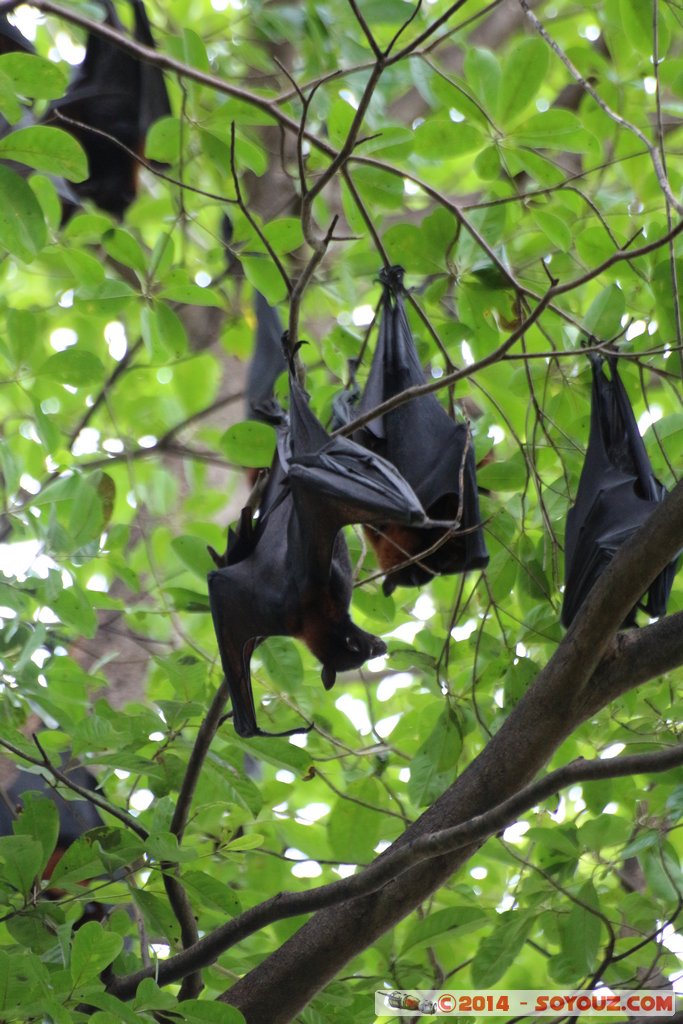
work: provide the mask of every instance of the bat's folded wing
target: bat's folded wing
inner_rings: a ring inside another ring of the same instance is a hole
[[[315,453],[292,458],[289,468],[291,488],[327,496],[335,518],[340,526],[349,523],[367,523],[393,521],[420,525],[429,523],[421,503],[408,483],[393,465],[351,441],[337,437]]]
[[[307,731],[306,727],[295,728],[281,733],[268,733],[257,726],[250,672],[250,659],[256,645],[264,636],[287,635],[286,600],[282,595],[282,566],[274,566],[270,573],[257,570],[249,560],[208,573],[208,584],[210,605],[223,671],[228,685],[232,706],[235,732],[242,737],[281,735],[285,736]]]
[[[565,628],[570,625],[598,578],[609,564],[617,551],[647,520],[656,506],[656,502],[644,499],[637,495],[634,478],[619,474],[612,470],[608,475],[612,480],[596,492],[594,500],[590,503],[584,492],[581,504],[577,504],[568,514],[566,536],[566,581],[561,620]],[[671,563],[657,578],[650,587],[645,607],[650,616],[664,615],[677,564]],[[624,626],[635,625],[635,607],[625,619]]]

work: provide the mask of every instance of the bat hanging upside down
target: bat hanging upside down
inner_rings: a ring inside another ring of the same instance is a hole
[[[393,464],[411,486],[430,518],[443,524],[429,530],[415,529],[410,524],[387,523],[366,530],[382,569],[387,573],[383,586],[385,594],[391,594],[397,586],[420,586],[439,574],[452,574],[485,567],[489,559],[481,527],[473,445],[467,424],[454,422],[432,393],[415,398],[372,420],[353,435],[354,439]],[[380,272],[380,280],[384,287],[379,335],[366,385],[356,411],[358,415],[364,414],[407,389],[425,383],[425,376],[417,354],[403,303],[403,267],[395,266]],[[354,412],[340,404],[334,407],[346,419]]]
[[[75,74],[64,97],[50,105],[45,121],[61,128],[73,135],[82,146],[88,158],[90,174],[86,181],[72,186],[80,199],[91,199],[97,206],[121,218],[136,196],[138,163],[136,156],[143,153],[146,133],[156,120],[170,114],[171,109],[161,69],[145,63],[102,37],[90,33],[87,40],[85,57]],[[134,40],[153,49],[154,43],[143,0],[130,0],[134,13]],[[100,0],[105,10],[105,24],[125,34],[112,0]],[[65,208],[65,218],[75,211]]]
[[[219,568],[209,574],[209,597],[223,668],[229,686],[236,732],[241,736],[285,735],[308,730],[304,727],[273,735],[258,728],[250,676],[250,656],[261,638],[286,635],[303,640],[322,665],[322,682],[326,689],[333,687],[337,672],[360,667],[366,660],[386,652],[384,641],[354,625],[349,614],[353,575],[346,543],[340,531],[345,524],[398,522],[414,526],[433,526],[411,488],[391,464],[348,439],[329,437],[308,406],[305,394],[290,371],[289,433],[281,428],[277,449],[257,520],[249,508],[243,510],[237,533],[229,535],[227,552],[222,557],[212,553]]]
[[[609,357],[610,380],[605,375],[603,357],[590,353],[593,374],[590,435],[575,504],[568,513],[565,540],[565,588],[561,620],[565,628],[570,625],[590,591],[617,551],[650,516],[656,504],[663,500],[666,490],[654,475],[628,396],[618,372],[616,356]],[[664,615],[677,567],[676,559],[655,579],[648,590],[644,610],[652,616]],[[624,626],[635,625],[636,611],[635,607],[626,618]]]

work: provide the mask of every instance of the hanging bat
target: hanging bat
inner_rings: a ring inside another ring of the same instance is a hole
[[[13,823],[21,814],[24,795],[28,792],[35,792],[51,800],[56,806],[59,817],[59,831],[56,845],[43,872],[43,879],[49,880],[56,866],[69,847],[86,832],[104,824],[95,806],[87,800],[65,800],[43,777],[20,770],[10,785],[4,790],[0,790],[0,837],[13,835]],[[96,792],[97,782],[93,775],[81,765],[68,772],[69,777],[81,787]],[[102,920],[106,913],[106,905],[91,900],[86,904],[82,915],[75,927],[80,927],[89,920]],[[45,894],[49,899],[56,899],[63,895],[62,891],[50,887]]]
[[[162,71],[125,52],[109,41],[91,34],[87,40],[85,57],[70,84],[64,97],[51,105],[45,120],[66,130],[78,140],[88,156],[90,177],[73,187],[80,199],[90,199],[101,208],[120,219],[136,196],[138,163],[133,154],[142,155],[147,131],[154,121],[171,113]],[[131,0],[135,21],[133,37],[136,41],[150,47],[155,46],[142,0]],[[105,24],[125,33],[111,0],[101,0],[106,13]],[[74,211],[66,211],[66,218]]]
[[[287,735],[308,730],[300,728],[283,733],[266,733],[257,726],[249,665],[252,652],[261,638],[288,635],[303,640],[322,665],[321,679],[326,690],[334,685],[337,672],[360,667],[367,659],[386,653],[384,641],[354,625],[348,612],[352,589],[352,571],[346,544],[340,530],[345,524],[399,521],[408,525],[428,522],[415,494],[392,465],[347,438],[330,438],[309,407],[304,393],[290,372],[289,432],[280,429],[278,447],[257,519],[252,519],[251,508],[243,510],[237,534],[230,534],[224,557],[211,552],[219,568],[208,577],[210,602],[223,668],[230,690],[235,728],[239,736]]]
[[[389,523],[369,527],[366,532],[376,552],[381,568],[387,572],[383,587],[385,594],[391,594],[398,585],[419,586],[438,574],[452,574],[485,567],[489,559],[481,529],[474,452],[466,423],[454,423],[432,393],[416,398],[371,421],[355,435],[355,439],[391,462],[410,484],[430,519],[450,522],[452,526],[427,529]],[[395,266],[381,272],[380,280],[384,288],[379,336],[367,382],[358,407],[358,414],[367,413],[386,400],[425,380],[403,305],[403,267]],[[418,556],[438,544],[433,553]],[[454,530],[452,525],[455,520],[460,525]]]
[[[590,434],[575,504],[568,512],[565,539],[565,586],[561,621],[566,628],[570,625],[593,586],[616,552],[648,518],[657,504],[662,501],[667,491],[654,475],[627,393],[618,373],[616,356],[609,356],[610,380],[606,377],[603,367],[605,359],[591,353],[592,389]],[[664,616],[677,565],[676,560],[668,565],[650,586],[643,609],[651,616]],[[635,625],[636,611],[634,607],[624,622],[624,627]]]

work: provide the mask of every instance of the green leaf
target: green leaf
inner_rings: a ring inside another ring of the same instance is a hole
[[[26,950],[19,950],[12,954],[0,949],[0,1011],[4,1020],[11,1021],[24,1022],[34,1017],[34,1013],[30,1011],[31,1002],[48,989],[48,977],[47,970],[37,957]],[[38,1010],[38,1015],[42,1016]]]
[[[372,206],[376,205],[379,210],[387,209],[394,210],[401,209],[405,201],[404,185],[401,178],[374,167],[360,165],[353,168],[353,179],[363,199]]]
[[[93,991],[90,987],[87,994],[88,1003],[93,1006],[101,1008],[87,1018],[95,1024],[139,1024],[140,1018],[126,1003],[105,992]]]
[[[349,863],[363,863],[371,861],[375,857],[374,848],[380,839],[382,828],[382,816],[377,814],[372,808],[383,804],[382,792],[376,779],[366,778],[349,784],[346,788],[345,796],[337,799],[327,819],[327,832],[333,855],[341,861]],[[363,801],[360,805],[354,801]],[[371,807],[361,805],[369,803]]]
[[[270,676],[276,683],[281,684],[288,693],[293,692],[302,684],[304,676],[303,664],[300,652],[294,641],[288,637],[270,637],[259,649],[259,654]]]
[[[207,682],[208,670],[206,662],[198,658],[194,653],[182,650],[177,651],[165,658],[156,658],[155,661],[168,678],[178,699],[183,702],[182,707],[186,707],[186,702],[203,699]],[[169,715],[165,713],[168,720]]]
[[[501,70],[500,65],[496,57],[490,50],[476,47],[468,47],[465,58],[464,67],[466,77],[484,108],[494,116],[498,106],[501,88]]]
[[[177,836],[169,832],[159,832],[154,834],[150,834],[145,842],[146,851],[151,859],[157,862],[167,861],[173,863],[186,863],[193,862],[196,858],[195,853],[191,850],[179,846]]]
[[[82,148],[71,135],[61,129],[39,125],[19,129],[0,139],[0,158],[13,160],[42,171],[62,176],[71,182],[82,182],[89,176],[87,159]]]
[[[621,320],[625,310],[625,294],[617,284],[611,284],[601,291],[591,304],[584,318],[584,327],[587,333],[600,341],[605,341],[614,337],[618,334],[621,328]]]
[[[256,833],[246,833],[231,840],[227,848],[227,852],[241,852],[259,848],[263,846],[265,840],[263,835]]]
[[[383,241],[389,253],[392,262],[409,266],[412,272],[425,273],[443,272],[446,260],[445,252],[446,246],[440,247],[434,244],[421,227],[411,224],[396,224],[389,228],[383,236]]]
[[[234,1007],[224,1003],[212,1002],[204,1000],[185,1000],[178,1004],[173,1013],[174,1018],[187,1024],[245,1024],[245,1017]]]
[[[123,947],[123,939],[120,935],[105,931],[98,922],[91,921],[82,926],[75,934],[72,948],[70,969],[73,985],[77,987],[92,979],[97,978],[103,969],[113,962]]]
[[[589,144],[589,136],[578,117],[570,111],[557,109],[550,110],[534,115],[512,132],[509,137],[518,145],[536,148],[584,153]]]
[[[208,873],[201,871],[184,871],[182,877],[183,885],[188,893],[198,899],[206,906],[221,913],[232,917],[239,913],[241,909],[239,901],[234,891],[224,885]]]
[[[157,318],[157,337],[169,355],[176,359],[185,354],[188,348],[185,326],[175,310],[170,307],[167,302],[155,302],[155,311]]]
[[[381,629],[386,629],[388,624],[394,622],[396,614],[396,606],[393,598],[384,595],[378,586],[372,588],[358,589],[354,595],[354,606],[363,612],[364,616]]]
[[[141,322],[143,338],[150,357],[155,360],[166,361],[170,358],[178,359],[188,351],[188,340],[183,322],[171,307],[164,301],[156,301],[150,306],[143,307],[141,314]]]
[[[65,625],[72,627],[76,631],[86,637],[93,637],[97,629],[97,617],[91,601],[76,584],[65,590],[52,602],[54,611]]]
[[[7,77],[11,82],[15,91],[29,98],[54,99],[60,98],[65,92],[68,80],[61,64],[56,64],[44,57],[32,54],[16,52],[0,55],[0,74]]]
[[[263,232],[274,250],[279,256],[292,252],[301,246],[304,240],[301,223],[299,218],[287,217],[274,220],[263,226]]]
[[[13,889],[22,894],[27,894],[31,889],[44,864],[44,856],[42,843],[26,835],[0,837],[0,874],[5,886],[9,885]]]
[[[327,120],[328,132],[331,143],[337,148],[341,148],[347,137],[349,129],[356,113],[355,109],[346,101],[341,98],[337,98],[331,105]]]
[[[180,929],[176,918],[166,900],[146,890],[136,888],[132,893],[132,898],[142,913],[149,930],[160,939],[164,937],[173,943],[180,941]]]
[[[198,537],[187,535],[181,535],[172,540],[171,547],[186,567],[202,580],[206,579],[207,574],[215,568],[214,564],[207,550],[206,541]]]
[[[579,842],[586,848],[598,852],[607,847],[625,845],[633,831],[633,823],[622,817],[612,814],[601,813],[595,819],[588,821],[579,828]]]
[[[286,769],[298,774],[304,774],[309,770],[311,763],[311,757],[306,751],[298,748],[283,740],[275,738],[264,738],[255,737],[244,742],[235,737],[234,742],[252,755],[256,756],[279,769]]]
[[[245,255],[241,257],[240,261],[247,279],[256,290],[260,291],[272,306],[276,306],[285,300],[287,294],[286,285],[278,269],[269,258],[260,255],[250,256]]]
[[[490,922],[490,913],[480,908],[466,905],[439,910],[430,914],[413,925],[404,939],[401,949],[402,958],[408,950],[430,945],[435,941],[448,936],[458,942],[462,936],[472,933]]]
[[[573,904],[567,916],[560,922],[560,932],[563,954],[573,966],[580,977],[594,970],[597,962],[602,926],[601,920],[598,914],[600,907],[598,896],[593,884],[589,881],[584,884],[577,894],[577,899],[584,905]]]
[[[61,435],[58,427],[53,418],[46,415],[43,411],[39,403],[34,399],[34,412],[36,429],[42,443],[49,453],[53,453],[60,447],[61,439]]]
[[[206,612],[210,610],[210,605],[208,595],[199,593],[182,587],[165,587],[164,592],[171,601],[176,611],[197,612]]]
[[[38,791],[30,791],[30,785],[28,790],[22,793],[22,800],[23,810],[14,823],[15,834],[31,837],[39,842],[43,849],[43,863],[40,868],[44,867],[57,844],[60,826],[57,808],[54,802],[46,797]]]
[[[471,967],[472,986],[484,989],[493,987],[496,983],[515,962],[531,929],[533,917],[520,911],[505,911],[499,915],[494,928],[480,943]]]
[[[103,244],[106,251],[111,257],[124,265],[137,271],[143,276],[147,271],[147,261],[139,243],[129,232],[118,228],[107,231],[103,239]]]
[[[111,514],[111,505],[113,498],[113,483],[109,477],[104,477],[100,479],[87,479],[79,478],[74,498],[73,505],[68,524],[68,529],[73,547],[78,548],[99,537],[105,525],[105,511],[103,500],[107,502],[109,515]]]
[[[559,217],[552,213],[541,210],[535,212],[534,219],[539,227],[552,243],[557,248],[564,252],[568,252],[571,248],[573,243],[573,236],[569,225]]]
[[[32,190],[24,180],[8,168],[0,165],[0,194],[2,198],[0,205],[0,245],[23,261],[29,263],[46,246],[47,234],[43,212]]]
[[[37,371],[39,375],[47,377],[61,384],[66,384],[77,388],[94,384],[103,380],[105,375],[104,366],[98,357],[92,353],[74,346],[52,356]]]
[[[480,486],[496,491],[507,492],[518,492],[524,489],[528,474],[528,468],[521,452],[517,449],[512,456],[504,462],[493,462],[486,465],[478,472],[478,482]]]
[[[133,1005],[136,1010],[153,1010],[176,1009],[176,1001],[172,994],[166,989],[160,988],[156,983],[153,978],[145,978],[139,985],[137,989]]]
[[[649,887],[655,896],[666,905],[670,905],[677,900],[681,885],[681,871],[677,856],[673,855],[671,851],[663,850],[654,845],[650,848],[644,849],[639,859]]]
[[[474,162],[474,169],[480,178],[485,181],[494,180],[499,176],[501,168],[500,157],[497,147],[492,145],[485,148],[478,154]]]
[[[63,255],[64,261],[74,278],[80,286],[97,287],[105,282],[105,271],[101,261],[88,253],[78,249],[72,248],[64,250]]]
[[[547,44],[539,38],[530,37],[517,42],[510,52],[504,64],[500,88],[497,114],[502,124],[506,125],[514,120],[529,104],[538,92],[546,76],[549,63],[549,50]]]
[[[462,749],[462,731],[456,716],[450,709],[446,709],[439,717],[431,733],[417,751],[410,763],[410,780],[408,784],[408,794],[412,802],[417,806],[426,806],[442,794],[455,778],[458,762]]]
[[[145,155],[148,160],[152,160],[162,163],[175,164],[179,162],[181,151],[182,131],[180,119],[168,116],[157,120],[151,127],[147,133],[145,141]]]
[[[3,73],[0,68],[0,113],[8,123],[10,125],[17,123],[22,117],[24,110],[17,96],[17,91],[10,78]]]
[[[427,119],[418,126],[415,133],[416,152],[420,160],[432,163],[442,163],[445,157],[456,158],[481,149],[487,140],[477,127],[466,122],[453,122],[450,118],[432,117]]]
[[[70,845],[53,870],[51,880],[54,884],[64,887],[80,885],[103,871],[103,859],[100,855],[99,849],[95,841],[95,836],[101,837],[106,830],[101,829],[80,837]]]
[[[535,678],[539,670],[538,664],[527,658],[519,658],[507,668],[503,681],[506,708],[514,707],[519,701]]]
[[[619,0],[619,12],[621,24],[621,28],[629,42],[639,53],[649,56],[653,51],[653,29],[652,12],[647,6],[637,0]],[[663,58],[667,51],[669,35],[664,18],[658,17],[657,21],[658,29],[658,47],[659,59]]]
[[[233,425],[226,430],[221,437],[219,443],[222,450],[230,462],[238,466],[259,467],[269,467],[272,461],[276,445],[276,437],[275,430],[271,425],[254,420],[248,420]]]
[[[162,283],[161,297],[177,302],[187,303],[199,306],[212,306],[223,307],[223,301],[218,293],[214,289],[197,285],[190,277],[187,271],[179,267],[170,271],[166,274]]]

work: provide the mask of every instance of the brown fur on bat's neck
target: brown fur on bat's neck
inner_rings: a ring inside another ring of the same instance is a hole
[[[304,610],[300,631],[293,633],[295,637],[303,641],[309,649],[323,664],[327,654],[328,632],[330,623],[338,624],[347,618],[347,610],[343,603],[335,600],[335,596],[329,590],[324,596],[323,601],[308,605]]]
[[[455,532],[448,536],[449,530],[442,527],[428,529],[407,527],[397,524],[388,523],[377,527],[364,526],[363,530],[374,550],[380,567],[386,574],[382,589],[387,596],[398,586],[417,586],[425,584],[438,575],[462,571],[467,552],[466,530],[461,533]],[[428,514],[436,519],[447,519],[456,520],[460,512],[458,496],[454,494],[445,495],[431,506]]]

